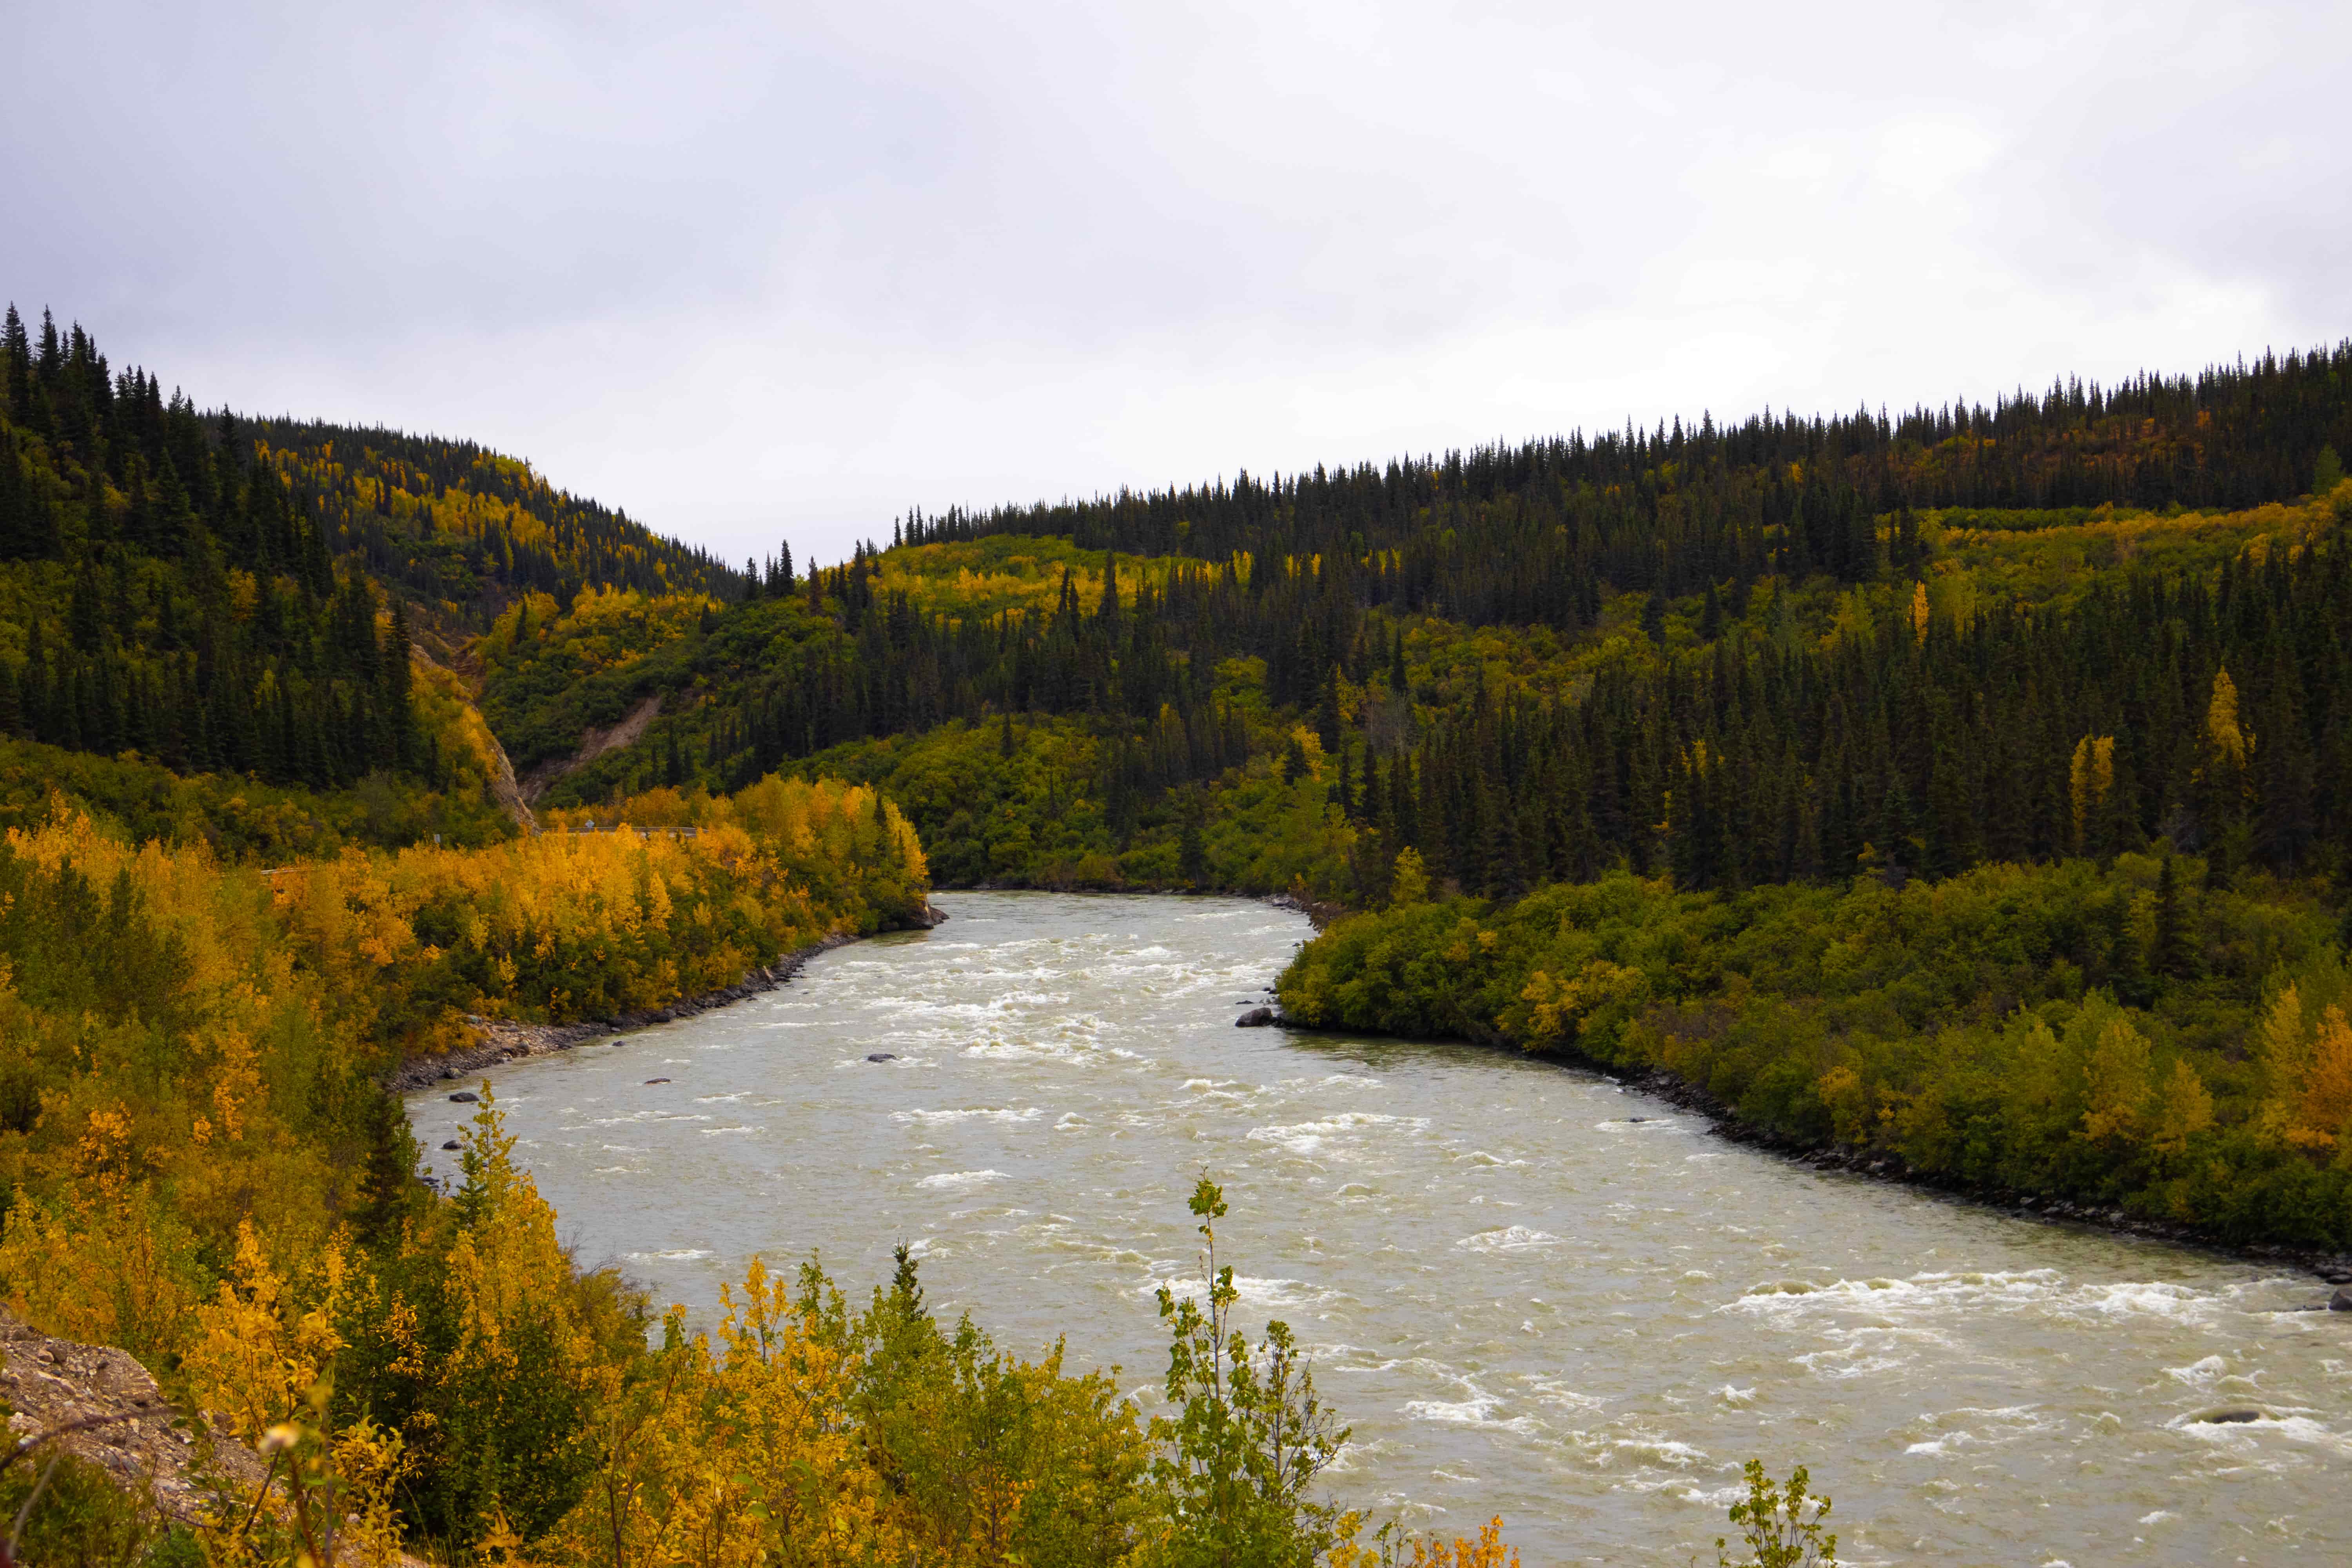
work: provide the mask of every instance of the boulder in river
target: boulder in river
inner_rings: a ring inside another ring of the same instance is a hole
[[[2260,1406],[2249,1405],[2227,1405],[2199,1412],[2188,1418],[2192,1424],[2249,1424],[2271,1418],[2271,1412]]]
[[[2331,1311],[2352,1312],[2352,1283],[2337,1287],[2327,1305]]]
[[[461,1148],[460,1142],[454,1139],[446,1142],[439,1147],[444,1151],[456,1151]]]
[[[658,1077],[644,1080],[646,1086],[667,1084],[672,1081],[668,1077]]]
[[[865,1059],[869,1062],[876,1063],[887,1062],[897,1059],[894,1053],[881,1052],[868,1054]]]
[[[1257,1006],[1242,1015],[1236,1021],[1236,1027],[1249,1027],[1268,1026],[1276,1022],[1276,1014],[1270,1006]]]
[[[456,1103],[478,1103],[478,1096],[471,1091],[459,1091],[448,1095],[449,1101]]]

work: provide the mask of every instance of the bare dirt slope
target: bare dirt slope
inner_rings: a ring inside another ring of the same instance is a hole
[[[578,751],[569,759],[550,760],[534,765],[520,778],[520,795],[524,801],[536,801],[561,778],[607,752],[631,745],[641,738],[661,710],[661,697],[657,694],[646,697],[613,726],[601,729],[592,726],[583,731]]]

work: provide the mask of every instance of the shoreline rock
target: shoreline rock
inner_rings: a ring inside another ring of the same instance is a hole
[[[773,990],[791,981],[814,957],[862,939],[838,932],[749,972],[740,983],[651,1009],[628,1013],[613,1018],[561,1025],[538,1025],[470,1016],[465,1020],[478,1043],[437,1055],[406,1060],[382,1077],[383,1087],[395,1095],[413,1094],[445,1081],[460,1079],[514,1060],[552,1054],[593,1040],[707,1012]],[[913,929],[929,929],[948,917],[926,904],[924,922]]]

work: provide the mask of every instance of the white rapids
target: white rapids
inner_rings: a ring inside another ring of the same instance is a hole
[[[1166,1362],[1151,1293],[1196,1267],[1186,1194],[1203,1170],[1222,1181],[1234,1213],[1220,1235],[1253,1330],[1279,1316],[1313,1349],[1318,1387],[1354,1429],[1331,1484],[1342,1496],[1467,1534],[1491,1512],[1535,1563],[1709,1560],[1745,1458],[1810,1467],[1851,1563],[2352,1562],[2352,1319],[2288,1310],[2323,1298],[2318,1282],[2187,1250],[2034,1223],[1787,1163],[1709,1138],[1704,1122],[1586,1074],[1493,1050],[1233,1027],[1308,932],[1305,919],[1242,900],[946,893],[949,924],[835,951],[784,989],[723,1010],[496,1071],[497,1102],[583,1262],[607,1261],[704,1318],[754,1252],[786,1268],[814,1251],[855,1300],[887,1274],[893,1243],[916,1243],[932,1301],[1028,1355],[1065,1335],[1075,1364],[1112,1365],[1149,1409]],[[436,1146],[468,1111],[434,1090],[409,1100],[418,1133]]]

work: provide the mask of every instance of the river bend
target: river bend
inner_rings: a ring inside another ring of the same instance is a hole
[[[1066,1334],[1075,1364],[1114,1364],[1149,1408],[1166,1362],[1152,1290],[1194,1268],[1186,1193],[1203,1168],[1222,1179],[1234,1212],[1222,1233],[1252,1330],[1280,1315],[1314,1351],[1318,1385],[1355,1428],[1337,1487],[1463,1531],[1498,1510],[1528,1563],[1708,1561],[1743,1459],[1807,1463],[1835,1500],[1850,1563],[2352,1562],[2352,1321],[2287,1310],[2322,1298],[2316,1281],[2168,1247],[2036,1223],[1785,1162],[1710,1138],[1700,1121],[1595,1076],[1482,1048],[1233,1028],[1308,931],[1305,919],[1244,900],[942,893],[949,923],[826,953],[788,987],[738,1005],[492,1073],[510,1131],[583,1261],[616,1260],[656,1295],[706,1316],[752,1252],[787,1268],[814,1248],[856,1300],[887,1275],[893,1242],[917,1243],[932,1303],[973,1317],[1024,1355]],[[467,1111],[436,1091],[410,1098],[412,1121],[436,1147]],[[2195,1419],[2221,1406],[2259,1406],[2260,1420],[2222,1425]]]

